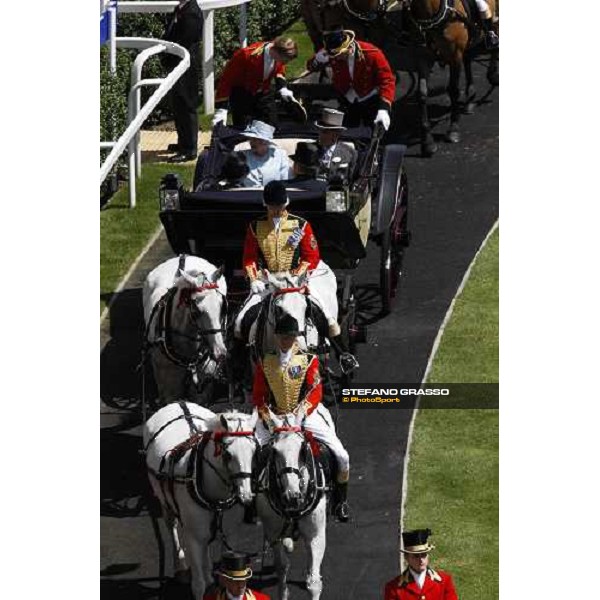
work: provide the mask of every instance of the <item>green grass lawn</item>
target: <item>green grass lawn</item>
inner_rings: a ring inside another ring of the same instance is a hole
[[[292,79],[300,75],[306,68],[306,61],[313,55],[313,46],[306,30],[306,26],[302,20],[298,20],[282,34],[291,37],[298,43],[298,54],[297,58],[290,62],[286,68],[288,79]]]
[[[408,490],[404,529],[431,527],[432,539],[436,547],[431,556],[433,566],[452,573],[460,600],[491,600],[498,597],[498,410],[459,410],[421,409],[416,416],[408,474]],[[433,383],[451,383],[498,382],[498,231],[496,231],[478,258],[464,291],[457,300],[452,317],[445,331],[428,380]]]
[[[187,187],[191,187],[194,166],[188,165],[147,164],[142,166],[142,176],[137,182],[137,203],[135,209],[128,209],[128,185],[121,188],[111,200],[110,205],[100,212],[101,249],[100,264],[101,311],[105,308],[109,294],[113,292],[122,278],[160,224],[158,216],[158,189],[160,180],[166,172],[178,173]]]

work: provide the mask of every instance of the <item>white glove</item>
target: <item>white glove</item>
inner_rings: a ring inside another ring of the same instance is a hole
[[[252,294],[260,294],[264,292],[266,288],[266,287],[264,282],[258,279],[252,281],[250,286]]]
[[[388,111],[382,109],[377,112],[376,117],[374,121],[374,124],[381,123],[383,127],[386,132],[389,128],[390,124],[390,116]]]
[[[226,125],[228,113],[228,109],[224,109],[220,108],[222,109],[217,109],[217,110],[214,115],[212,122],[212,127],[216,126],[219,122],[223,123],[223,125]]]
[[[286,87],[284,87],[279,90],[280,97],[285,100],[289,100],[294,99],[294,95],[293,92]]]
[[[321,65],[324,65],[328,63],[330,58],[329,55],[325,49],[320,49],[316,54],[314,58],[315,62]]]

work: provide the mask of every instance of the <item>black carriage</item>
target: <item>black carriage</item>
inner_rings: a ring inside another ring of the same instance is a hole
[[[289,211],[310,221],[317,238],[322,259],[335,271],[338,283],[339,320],[344,342],[351,353],[355,353],[356,343],[364,340],[365,331],[357,325],[353,274],[361,259],[366,256],[368,240],[380,246],[380,283],[383,312],[388,313],[392,307],[401,275],[404,250],[410,240],[408,225],[408,182],[403,166],[405,145],[381,145],[381,132],[365,128],[346,129],[340,136],[340,140],[353,146],[357,153],[357,164],[346,179],[324,182],[319,191],[300,182],[288,187]],[[218,177],[226,156],[233,151],[244,149],[248,143],[238,130],[219,125],[214,131],[210,147],[201,158],[195,191],[185,190],[174,176],[166,176],[162,181],[160,218],[173,251],[200,256],[216,264],[224,264],[228,281],[232,282],[230,302],[233,309],[241,303],[248,293],[241,266],[244,240],[248,223],[264,213],[261,188],[219,188]],[[316,141],[319,132],[310,116],[302,123],[287,118],[279,119],[274,142],[292,156],[299,141]],[[327,101],[327,87],[316,84],[303,85],[297,82],[294,86],[296,92],[316,114],[322,109],[318,102]]]

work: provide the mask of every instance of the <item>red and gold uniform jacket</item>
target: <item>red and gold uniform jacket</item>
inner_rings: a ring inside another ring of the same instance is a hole
[[[260,592],[247,589],[244,593],[244,600],[271,600],[270,596]],[[228,598],[225,590],[217,590],[217,591],[203,596],[203,600],[228,600]]]
[[[412,575],[408,569],[399,576],[390,581],[385,585],[384,600],[458,600],[458,599],[451,576],[447,573],[442,571],[438,571],[428,568],[423,587],[421,590],[413,579]]]
[[[253,95],[259,92],[265,93],[269,90],[271,82],[274,78],[278,78],[280,87],[285,84],[285,64],[275,61],[271,72],[264,79],[264,56],[270,42],[257,42],[246,47],[238,49],[227,63],[218,81],[216,92],[216,103],[222,103],[228,99],[233,87],[241,87]]]
[[[332,84],[336,91],[344,96],[352,88],[361,99],[367,96],[375,89],[377,89],[381,104],[381,108],[389,110],[394,100],[396,80],[393,72],[382,51],[370,43],[362,41],[354,41],[355,53],[353,76],[351,78],[348,61],[343,59],[331,60],[329,64],[332,70]],[[307,68],[314,71],[314,55],[307,63]]]
[[[304,408],[307,416],[315,410],[322,398],[322,385],[319,370],[319,364],[317,356],[302,352],[295,343],[289,362],[285,366],[281,366],[278,354],[266,354],[262,363],[258,364],[255,371],[253,386],[253,403],[261,417],[265,417],[267,406],[273,412],[280,415],[292,413],[300,406]]]
[[[266,216],[251,223],[248,227],[244,244],[243,261],[243,267],[251,281],[257,278],[258,270],[265,268],[273,273],[290,271],[297,275],[316,268],[320,260],[320,255],[317,242],[310,224],[304,219],[284,211],[277,230],[272,219]]]

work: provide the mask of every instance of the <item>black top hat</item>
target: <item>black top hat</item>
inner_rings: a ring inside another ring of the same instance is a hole
[[[238,552],[226,551],[223,555],[221,560],[216,569],[217,573],[229,579],[236,580],[244,580],[249,579],[252,575],[252,571],[249,565],[249,559],[247,555]]]
[[[338,110],[327,108],[323,108],[320,118],[313,123],[317,128],[327,130],[334,130],[341,131],[346,129],[343,125],[344,113]]]
[[[226,159],[221,170],[220,177],[229,181],[236,181],[247,176],[250,170],[247,164],[246,158],[244,154],[239,152],[234,152],[229,154]]]
[[[422,529],[420,530],[406,531],[402,533],[403,545],[402,553],[413,554],[427,553],[435,547],[428,543],[428,538],[432,533],[430,529]]]
[[[293,161],[310,168],[318,167],[319,163],[319,150],[317,144],[310,142],[298,142],[295,153],[289,157],[293,160]]]
[[[263,200],[266,205],[279,206],[286,205],[288,201],[286,186],[280,180],[273,180],[266,184],[263,191]]]
[[[299,335],[300,331],[298,322],[295,318],[288,314],[286,314],[279,319],[276,323],[275,328],[275,334],[282,335],[295,336]]]
[[[346,52],[354,41],[355,37],[355,33],[353,31],[344,29],[340,26],[336,26],[329,31],[323,32],[323,36],[324,48],[330,56],[336,56]]]

